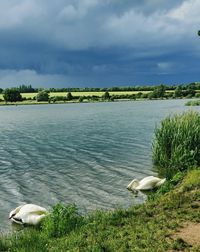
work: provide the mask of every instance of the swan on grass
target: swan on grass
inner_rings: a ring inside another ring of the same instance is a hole
[[[40,206],[33,204],[24,204],[26,205],[22,205],[11,211],[9,215],[9,219],[10,219],[14,222],[20,224],[36,225],[40,223],[43,218],[47,215],[48,211],[44,208]]]
[[[146,177],[140,181],[139,181],[136,179],[134,179],[128,184],[127,189],[132,191],[136,192],[140,190],[152,190],[152,189],[160,187],[166,180],[165,178],[163,179],[158,178],[153,176],[149,176],[147,177]]]

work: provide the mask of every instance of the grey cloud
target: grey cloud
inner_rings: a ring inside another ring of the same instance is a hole
[[[140,43],[146,34],[147,41],[158,33],[157,37],[165,35],[171,35],[170,32],[178,32],[179,31],[167,11],[169,3],[164,5],[164,1],[141,1],[140,3],[137,1],[107,1],[103,2],[99,0],[59,1],[56,4],[45,1],[31,0],[23,0],[21,1],[12,1],[8,4],[0,5],[1,14],[0,23],[1,30],[9,29],[10,33],[19,31],[24,32],[24,36],[29,36],[35,41],[45,41],[45,43],[65,49],[74,50],[86,49],[94,47],[103,47],[117,45],[122,43],[128,46],[133,45],[131,41],[134,37],[134,44]],[[149,9],[154,8],[150,15],[146,15],[145,10]],[[196,2],[193,8],[198,7]],[[174,9],[175,4],[173,4]]]
[[[173,69],[182,73],[182,68],[177,66],[193,60],[193,69],[197,69],[198,60],[200,56],[200,43],[196,33],[199,28],[199,16],[200,2],[196,0],[171,0],[167,1],[163,0],[104,0],[60,0],[54,1],[40,0],[12,0],[0,2],[0,68],[3,74],[0,80],[0,86],[4,83],[11,83],[15,77],[17,82],[30,79],[34,83],[52,83],[50,79],[59,81],[64,84],[70,82],[85,85],[89,83],[96,85],[104,81],[105,84],[117,82],[124,82],[145,81],[149,78],[157,80],[161,73],[171,75],[171,80],[177,80],[178,76]],[[183,81],[183,77],[179,75],[179,79]]]

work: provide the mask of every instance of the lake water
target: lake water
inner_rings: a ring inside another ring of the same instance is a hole
[[[154,129],[165,116],[175,112],[183,111],[190,108],[184,106],[186,100],[171,100],[169,101],[139,101],[127,102],[50,105],[20,106],[12,106],[0,107],[0,209],[0,229],[7,230],[11,227],[8,218],[9,211],[22,203],[34,203],[49,208],[59,202],[66,203],[76,203],[81,212],[93,210],[97,208],[112,209],[118,206],[128,207],[132,204],[139,204],[145,200],[145,195],[141,193],[136,197],[126,189],[127,184],[135,177],[140,178],[154,174],[151,159],[151,145]]]

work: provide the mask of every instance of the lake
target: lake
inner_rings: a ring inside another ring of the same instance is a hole
[[[192,108],[184,107],[186,100],[162,100],[160,101],[147,101],[92,103],[52,105],[8,106],[0,107],[0,204],[1,208],[0,215],[0,230],[7,230],[11,227],[8,218],[9,211],[22,203],[36,203],[49,209],[58,202],[66,203],[76,203],[81,212],[91,211],[97,208],[112,209],[118,206],[126,207],[144,202],[146,196],[140,192],[137,198],[125,188],[133,178],[141,178],[151,175],[155,175],[151,159],[151,145],[155,127],[167,115]]]

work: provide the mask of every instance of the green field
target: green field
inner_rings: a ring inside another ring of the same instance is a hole
[[[93,96],[102,97],[102,95],[106,92],[102,92],[98,91],[100,92],[71,92],[72,96],[76,97],[77,96]],[[141,92],[141,93],[146,94],[152,92],[150,91],[110,91],[109,94],[112,95],[128,95],[137,94]],[[65,97],[67,94],[67,92],[50,92],[50,97],[61,96]],[[29,98],[33,99],[37,94],[38,93],[21,93],[23,98]],[[170,93],[174,92],[174,90],[168,90],[165,92]],[[3,99],[3,94],[0,94],[0,99],[4,100]],[[200,90],[196,90],[196,92],[200,93]]]
[[[71,92],[72,96],[96,96],[100,97],[106,92]],[[140,92],[141,91],[112,91],[114,92],[109,92],[110,95],[127,95],[136,94]],[[59,96],[63,96],[63,97],[67,95],[67,92],[50,92],[50,97]],[[38,94],[36,93],[22,93],[22,97],[31,98],[35,97]],[[0,99],[3,99],[3,95],[1,93],[0,95]],[[142,91],[142,93],[149,93],[149,91]]]
[[[71,92],[72,96],[96,96],[100,97],[106,92]],[[137,91],[122,91],[116,92],[117,91],[113,92],[109,92],[110,95],[121,95],[132,94],[136,94],[139,92]],[[67,92],[51,92],[50,95],[50,97],[57,96],[66,96],[67,94]],[[144,93],[147,91],[143,91]]]

